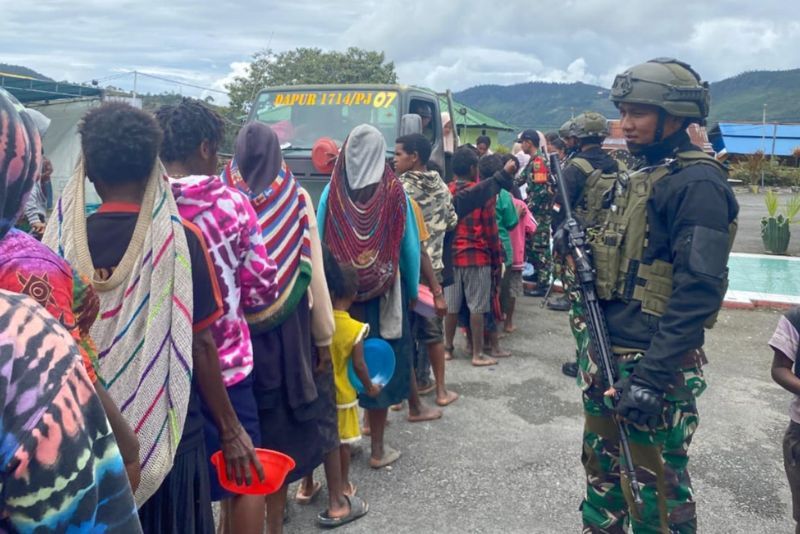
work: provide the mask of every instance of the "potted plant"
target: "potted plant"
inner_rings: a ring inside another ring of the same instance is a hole
[[[790,237],[790,230],[789,226],[794,220],[800,212],[800,195],[795,195],[789,198],[784,207],[784,213],[778,213],[778,197],[776,193],[770,190],[765,194],[765,203],[767,208],[768,216],[761,219],[761,234],[763,243],[766,251],[775,254],[785,254],[788,248]]]

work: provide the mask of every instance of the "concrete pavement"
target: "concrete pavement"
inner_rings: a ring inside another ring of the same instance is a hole
[[[524,297],[518,305],[519,331],[502,342],[515,353],[495,368],[473,369],[464,358],[448,363],[448,381],[463,397],[447,409],[439,422],[409,424],[400,413],[391,412],[386,442],[401,450],[404,456],[390,469],[375,471],[366,467],[366,454],[353,460],[352,478],[371,507],[368,516],[339,531],[355,533],[579,533],[583,470],[580,463],[582,417],[577,386],[559,372],[561,363],[570,357],[573,349],[566,314],[539,309],[540,299]],[[690,452],[690,467],[698,501],[700,533],[771,533],[792,531],[790,497],[782,466],[781,437],[786,424],[789,395],[773,384],[768,373],[772,355],[766,345],[780,314],[770,311],[724,310],[716,328],[709,333],[706,348],[711,362],[707,369],[709,388],[699,401],[701,423]],[[315,531],[314,517],[324,507],[325,491],[311,507],[292,506],[288,534]],[[368,440],[361,441],[368,451]]]

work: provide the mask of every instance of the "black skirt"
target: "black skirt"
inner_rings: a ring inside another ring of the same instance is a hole
[[[156,493],[141,506],[138,511],[140,521],[144,533],[161,534],[214,534],[215,528],[211,504],[208,466],[205,444],[201,438],[195,446],[183,451],[175,456],[172,469]]]
[[[318,421],[322,451],[326,454],[339,447],[340,443],[339,439],[338,416],[336,405],[333,371],[330,368],[325,371],[315,375],[315,381],[319,396],[319,414]]]
[[[254,334],[252,338],[254,354],[254,391],[259,410],[259,419],[261,434],[261,447],[281,452],[293,458],[297,467],[287,475],[286,483],[292,483],[311,473],[322,462],[325,449],[320,431],[319,420],[320,403],[318,395],[314,396],[314,400],[300,406],[291,407],[287,381],[292,381],[296,388],[311,388],[316,391],[315,379],[307,380],[299,370],[307,365],[313,367],[313,360],[308,302],[305,296],[297,306],[296,310],[279,325],[266,332]],[[289,365],[296,362],[287,362],[287,358],[303,358],[303,365],[292,365],[294,372],[287,371]],[[280,369],[276,369],[277,362],[283,362]]]

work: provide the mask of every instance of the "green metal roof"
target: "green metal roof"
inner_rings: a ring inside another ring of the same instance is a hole
[[[0,87],[4,88],[17,98],[23,104],[33,102],[92,97],[98,97],[102,96],[102,89],[95,87],[90,87],[62,82],[40,80],[33,78],[8,74],[0,72]]]
[[[453,109],[455,116],[450,118],[459,126],[476,127],[494,129],[500,131],[515,131],[515,128],[507,124],[453,100]],[[440,108],[443,112],[448,110],[447,98],[440,95]]]

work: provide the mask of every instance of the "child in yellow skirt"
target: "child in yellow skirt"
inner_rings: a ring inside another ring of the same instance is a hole
[[[350,444],[359,441],[361,437],[358,413],[358,394],[348,378],[348,360],[352,358],[355,373],[365,387],[364,394],[373,397],[378,395],[381,388],[372,382],[364,359],[363,341],[369,333],[369,325],[358,321],[350,317],[348,310],[354,301],[358,288],[358,276],[356,270],[350,265],[338,264],[330,253],[325,255],[325,272],[333,307],[335,331],[330,349],[335,383],[342,473],[342,482],[345,494],[351,496],[356,494],[356,486],[349,481]]]

